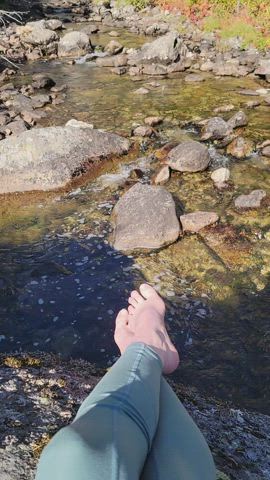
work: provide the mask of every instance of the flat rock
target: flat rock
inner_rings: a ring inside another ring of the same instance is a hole
[[[229,124],[220,117],[211,117],[205,124],[202,130],[201,137],[202,140],[218,140],[223,139],[229,135],[233,129],[228,125]]]
[[[255,71],[254,73],[257,75],[261,76],[265,76],[270,75],[270,58],[261,58],[259,61],[259,63],[258,67]]]
[[[149,93],[150,91],[147,89],[143,87],[140,88],[134,91],[135,94],[140,95],[145,95]]]
[[[236,138],[228,145],[227,149],[227,153],[239,159],[249,157],[252,153],[254,150],[255,145],[254,145],[253,141],[250,140],[240,136]]]
[[[44,88],[46,89],[50,89],[55,86],[55,82],[52,78],[45,74],[34,74],[32,77],[33,82],[32,85],[33,88],[40,89]]]
[[[25,43],[35,46],[45,46],[53,42],[57,41],[59,37],[55,31],[44,28],[34,28],[32,31],[22,37],[22,41]]]
[[[240,111],[238,112],[237,112],[228,120],[227,124],[233,129],[246,126],[248,125],[248,119],[245,113],[246,112]]]
[[[224,113],[229,112],[235,109],[235,106],[232,104],[225,104],[227,105],[222,105],[218,107],[217,106],[214,110],[214,113]]]
[[[126,251],[130,251],[138,249],[146,249],[148,250],[157,249],[175,242],[179,236],[180,230],[180,226],[176,214],[174,201],[172,196],[164,187],[145,185],[137,183],[122,196],[116,205],[113,212],[113,217],[115,225],[112,242],[114,247],[118,250]]]
[[[210,162],[210,157],[208,149],[205,145],[195,141],[187,141],[180,144],[171,150],[168,155],[166,164],[173,169],[182,172],[197,172],[205,170],[208,166]]]
[[[18,135],[27,130],[27,126],[24,120],[20,119],[10,122],[8,125],[7,124],[4,128],[6,135]]]
[[[43,94],[39,94],[37,95],[33,95],[35,96],[31,97],[31,102],[33,109],[41,108],[47,104],[51,103],[51,99],[50,95]]]
[[[196,82],[201,82],[205,81],[205,77],[201,76],[203,75],[195,74],[191,74],[193,73],[189,74],[185,77],[185,82],[195,83]]]
[[[180,224],[181,222],[183,232],[196,233],[206,227],[215,223],[219,220],[219,216],[214,212],[201,211],[197,211],[192,213],[186,214],[180,216]]]
[[[82,32],[89,36],[90,35],[97,33],[99,31],[99,27],[97,25],[91,24],[86,26],[80,31]]]
[[[163,118],[162,117],[154,116],[149,116],[144,119],[144,122],[145,124],[153,127],[159,125],[163,122]]]
[[[266,197],[267,193],[263,190],[255,190],[250,193],[245,195],[245,194],[239,196],[234,200],[234,204],[236,208],[240,209],[259,208],[261,205],[262,200]]]
[[[47,190],[61,188],[71,181],[74,176],[79,176],[107,157],[122,155],[128,151],[130,145],[128,140],[115,134],[87,128],[61,127],[49,127],[26,131],[15,137],[11,137],[0,142],[0,174],[1,178],[0,193],[7,193],[34,190]]]
[[[181,57],[185,57],[187,52],[187,47],[185,46],[181,37],[178,33],[174,32],[170,32],[158,38],[152,42],[144,44],[138,52],[134,53],[129,56],[129,61],[130,65],[146,64],[150,64],[157,63],[164,65],[168,65],[181,59]]]
[[[84,54],[92,49],[91,43],[89,37],[85,33],[77,31],[71,31],[64,35],[60,40],[58,47],[58,56],[61,57],[79,56]]]

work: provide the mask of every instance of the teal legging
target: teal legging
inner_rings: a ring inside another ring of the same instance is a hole
[[[216,476],[214,463],[205,439],[172,390],[162,376],[162,365],[159,356],[149,347],[142,343],[134,343],[128,347],[124,353],[99,383],[82,404],[73,422],[59,431],[49,443],[42,453],[37,470],[36,480],[207,480],[215,480]]]

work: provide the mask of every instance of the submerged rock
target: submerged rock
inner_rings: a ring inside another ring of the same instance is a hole
[[[77,31],[71,31],[63,36],[60,40],[58,47],[58,56],[61,57],[78,56],[82,55],[88,51],[92,49],[91,43],[89,37],[85,33]]]
[[[25,132],[13,138],[9,138],[0,142],[0,174],[1,178],[0,193],[19,192],[33,190],[48,190],[63,187],[76,176],[80,176],[94,165],[106,157],[122,155],[128,151],[130,145],[128,140],[115,134],[87,128],[59,127],[48,127]]]
[[[122,196],[116,205],[113,212],[113,217],[115,226],[112,241],[113,246],[118,250],[129,251],[140,249],[146,249],[148,250],[157,249],[175,242],[179,236],[180,230],[180,226],[176,214],[174,201],[172,196],[164,187],[145,185],[137,183]]]
[[[228,125],[233,129],[240,127],[244,127],[244,126],[248,125],[248,119],[246,115],[243,111],[240,111],[236,113],[227,121]]]
[[[228,123],[220,117],[213,117],[208,120],[205,124],[202,130],[201,137],[202,140],[218,140],[223,139],[228,136],[231,132],[232,131],[232,127],[228,125]]]
[[[211,179],[213,180],[215,184],[223,184],[227,182],[229,180],[230,176],[230,170],[224,166],[213,171],[211,175]]]
[[[237,137],[228,145],[227,149],[227,153],[239,159],[248,157],[253,153],[254,149],[254,143],[250,140],[243,137]]]
[[[206,146],[196,141],[187,141],[180,144],[171,150],[168,155],[166,164],[173,169],[182,172],[197,172],[205,170],[208,166],[210,162],[210,157],[208,149]]]
[[[193,212],[192,213],[186,214],[180,216],[180,224],[181,222],[183,232],[187,232],[196,233],[206,227],[215,223],[219,220],[219,216],[214,212],[201,211]]]
[[[270,157],[270,145],[266,146],[262,149],[262,155],[268,157]]]
[[[234,200],[234,204],[236,208],[240,209],[259,208],[261,205],[262,200],[266,197],[267,193],[263,190],[255,190],[250,193],[245,195],[245,194],[239,196]]]

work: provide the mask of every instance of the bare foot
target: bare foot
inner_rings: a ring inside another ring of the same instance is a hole
[[[161,359],[163,366],[163,372],[167,374],[173,372],[177,367],[179,363],[179,356],[177,351],[170,339],[166,329],[164,320],[165,312],[165,305],[162,299],[152,287],[147,284],[141,284],[139,291],[132,291],[129,300],[129,305],[128,310],[124,309],[120,311],[116,319],[115,340],[122,354],[129,345],[135,342],[142,342],[154,349]]]

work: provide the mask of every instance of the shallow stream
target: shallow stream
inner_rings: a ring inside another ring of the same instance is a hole
[[[187,236],[159,252],[124,255],[114,250],[108,242],[111,229],[110,214],[119,196],[132,181],[127,179],[134,168],[140,168],[144,173],[143,181],[147,181],[159,166],[152,153],[165,142],[197,137],[195,130],[184,123],[213,116],[214,107],[233,102],[237,109],[248,100],[258,99],[262,101],[261,107],[246,110],[250,121],[244,135],[259,142],[270,137],[270,108],[263,105],[263,96],[248,97],[240,94],[238,90],[266,88],[265,83],[249,79],[215,78],[209,75],[205,83],[185,83],[183,73],[168,79],[156,78],[140,79],[112,74],[109,69],[97,67],[90,63],[70,65],[66,61],[36,62],[24,67],[25,76],[16,80],[25,84],[32,73],[47,72],[59,85],[66,83],[68,87],[65,104],[47,107],[48,116],[39,125],[63,125],[71,117],[92,123],[95,127],[129,135],[133,124],[141,124],[146,116],[161,115],[165,120],[155,145],[145,142],[122,160],[106,162],[95,175],[89,175],[82,184],[76,186],[70,191],[13,195],[1,198],[0,211],[1,232],[0,243],[0,352],[50,350],[68,356],[85,358],[102,366],[110,365],[118,353],[113,344],[113,326],[116,311],[124,305],[129,291],[145,280],[158,288],[168,304],[168,325],[175,342],[180,349],[182,365],[174,377],[211,395],[233,401],[237,405],[270,413],[269,396],[270,391],[269,380],[270,335],[269,322],[270,300],[270,217],[268,208],[241,214],[232,209],[232,200],[236,195],[260,188],[270,192],[270,160],[256,155],[247,160],[234,160],[211,147],[212,163],[210,170],[219,165],[230,166],[232,188],[221,193],[214,188],[209,172],[185,175],[174,173],[166,187],[175,197],[178,211],[215,210],[220,216],[220,226],[198,235]],[[120,32],[119,42],[128,47],[142,45],[146,38]],[[95,44],[104,46],[111,38],[106,31],[92,37]],[[150,94],[140,96],[133,93],[141,86],[149,86]]]

